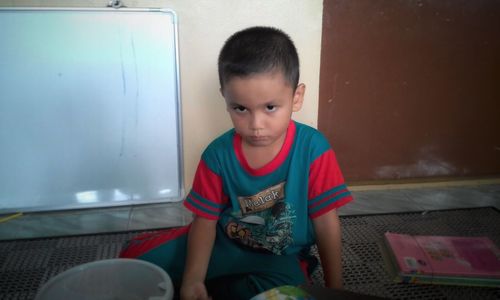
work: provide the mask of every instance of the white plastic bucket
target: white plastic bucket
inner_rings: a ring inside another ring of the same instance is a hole
[[[48,281],[38,292],[35,300],[84,300],[88,299],[97,300],[171,300],[173,297],[173,287],[172,282],[168,274],[162,269],[151,263],[135,259],[108,259],[88,263],[74,267],[59,274]]]

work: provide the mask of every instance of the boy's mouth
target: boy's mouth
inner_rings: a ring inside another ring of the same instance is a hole
[[[249,139],[253,142],[262,142],[267,140],[268,138],[265,136],[250,136]]]
[[[268,137],[264,136],[261,136],[262,135],[258,136],[250,136],[250,139],[255,140],[264,140]]]

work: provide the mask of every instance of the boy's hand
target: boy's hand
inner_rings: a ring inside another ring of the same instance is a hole
[[[180,296],[181,300],[208,300],[212,299],[208,295],[206,288],[203,282],[193,282],[191,283],[183,283],[181,287],[180,294]]]

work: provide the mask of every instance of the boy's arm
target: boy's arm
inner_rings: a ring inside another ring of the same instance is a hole
[[[209,262],[216,235],[216,225],[217,221],[198,216],[196,216],[191,225],[188,236],[187,255],[181,290],[181,299],[209,299],[207,291],[204,283]]]
[[[313,219],[313,223],[316,235],[316,240],[323,270],[326,287],[342,289],[343,287],[342,273],[341,244],[341,238],[340,221],[335,209]]]

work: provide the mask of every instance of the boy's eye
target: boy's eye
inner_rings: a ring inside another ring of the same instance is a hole
[[[242,106],[236,106],[232,108],[237,112],[245,112],[246,110],[246,108]]]
[[[267,104],[266,109],[268,112],[272,112],[276,110],[277,107],[274,105],[268,105]]]

